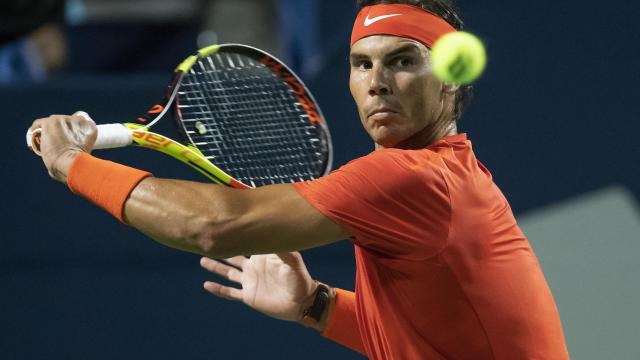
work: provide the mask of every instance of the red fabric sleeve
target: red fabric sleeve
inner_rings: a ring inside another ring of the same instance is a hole
[[[359,246],[386,254],[409,259],[423,259],[440,251],[446,243],[451,219],[451,206],[447,186],[440,168],[443,164],[440,156],[428,150],[405,151],[393,149],[377,150],[364,157],[355,160],[326,176],[317,180],[294,184],[299,193],[316,208],[351,234],[354,241]]]
[[[362,342],[356,318],[356,308],[355,293],[341,289],[335,288],[336,294],[335,304],[332,315],[328,322],[327,326],[322,333],[323,336],[353,350],[366,355],[363,343]]]

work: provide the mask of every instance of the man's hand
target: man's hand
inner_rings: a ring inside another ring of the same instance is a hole
[[[97,129],[95,123],[84,113],[78,112],[71,116],[61,115],[53,115],[49,117],[36,120],[31,127],[32,131],[39,128],[41,129],[41,140],[40,144],[41,156],[50,176],[59,181],[66,183],[68,170],[76,156],[82,152],[91,152],[96,140],[97,134]]]
[[[204,288],[215,296],[244,303],[255,310],[277,319],[291,321],[298,321],[302,319],[304,310],[312,304],[314,299],[317,283],[311,279],[301,256],[298,252],[264,255],[255,255],[250,257],[238,256],[225,260],[226,264],[220,261],[210,259],[205,257],[201,259],[201,266],[209,271],[219,275],[223,278],[241,285],[241,289],[225,286],[215,282],[208,281],[204,283]]]

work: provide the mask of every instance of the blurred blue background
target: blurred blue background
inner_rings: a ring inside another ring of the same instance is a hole
[[[198,257],[158,245],[72,194],[63,186],[50,180],[40,161],[24,147],[24,132],[35,118],[84,109],[99,123],[130,121],[159,99],[175,64],[198,48],[213,43],[242,42],[272,51],[293,67],[304,79],[323,109],[335,140],[335,167],[372,150],[372,144],[360,126],[348,89],[348,41],[356,7],[351,0],[208,1],[108,0],[26,1],[8,1],[0,14],[0,100],[5,130],[2,158],[0,269],[0,359],[110,359],[114,358],[195,359],[240,358],[295,359],[360,358],[355,354],[299,326],[266,318],[239,304],[214,298],[203,291],[200,284],[211,276],[198,267]],[[595,3],[573,0],[550,2],[484,2],[462,0],[458,1],[468,29],[484,39],[490,57],[487,71],[476,85],[475,97],[459,129],[468,133],[479,159],[491,170],[537,252],[560,309],[570,351],[575,359],[638,359],[640,286],[639,282],[640,222],[637,203],[640,195],[639,94],[637,89],[640,30],[636,20],[640,5],[630,1]],[[304,252],[312,277],[351,290],[354,282],[353,249],[348,242]],[[158,176],[206,181],[186,167],[155,152],[121,149],[96,154],[153,172]]]

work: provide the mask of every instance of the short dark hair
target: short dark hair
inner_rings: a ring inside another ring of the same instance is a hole
[[[459,11],[453,0],[357,0],[357,7],[358,11],[367,6],[382,4],[406,4],[418,7],[442,18],[457,30],[464,30],[464,23],[458,14]],[[453,117],[457,124],[460,120],[473,96],[473,85],[461,85],[456,92],[455,97],[455,105]]]

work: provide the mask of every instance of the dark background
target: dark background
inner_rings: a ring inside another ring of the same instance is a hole
[[[153,103],[160,95],[176,62],[196,49],[194,27],[173,25],[89,25],[65,27],[70,43],[69,69],[41,83],[16,83],[0,87],[4,132],[0,169],[3,175],[0,190],[2,229],[0,244],[0,359],[76,358],[81,359],[144,358],[166,359],[265,358],[355,358],[359,356],[299,326],[266,318],[241,305],[214,298],[203,291],[200,283],[211,277],[198,267],[198,257],[158,245],[72,194],[62,185],[50,180],[40,161],[24,145],[24,132],[34,119],[54,113],[71,113],[82,108],[99,122],[127,122]],[[573,0],[546,2],[484,2],[458,1],[469,29],[484,39],[489,55],[488,69],[476,86],[476,96],[459,130],[468,133],[478,157],[490,170],[518,215],[610,185],[620,185],[640,197],[640,148],[636,139],[640,114],[638,103],[640,26],[635,21],[640,8],[637,2],[589,2]],[[321,1],[317,16],[320,45],[325,51],[324,67],[306,81],[324,111],[334,138],[336,167],[371,150],[372,145],[362,130],[347,88],[349,31],[355,12],[351,1]],[[334,285],[353,289],[354,270],[353,249],[345,242],[303,253],[313,277]],[[98,155],[152,171],[157,175],[206,181],[179,163],[152,152],[122,149],[102,153]]]

